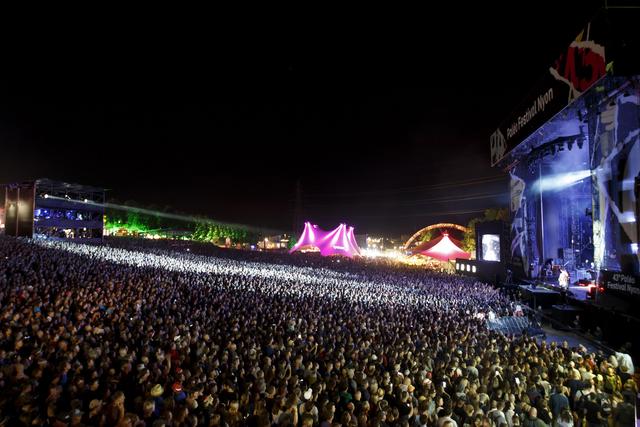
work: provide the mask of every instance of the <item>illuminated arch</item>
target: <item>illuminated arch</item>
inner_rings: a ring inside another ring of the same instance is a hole
[[[462,232],[467,232],[468,228],[461,225],[450,223],[437,223],[423,228],[418,231],[410,237],[407,241],[404,246],[404,250],[408,250],[412,243],[420,236],[428,231],[436,229],[454,229],[458,230]]]

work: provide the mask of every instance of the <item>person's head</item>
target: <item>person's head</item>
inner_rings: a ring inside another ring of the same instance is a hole
[[[113,401],[112,399],[113,404],[117,406],[121,406],[124,405],[125,400],[125,396],[123,392],[121,391],[116,391],[113,397]]]
[[[305,427],[312,427],[314,422],[313,416],[309,414],[304,414],[302,417],[302,426]]]
[[[143,412],[145,416],[150,416],[155,410],[155,404],[154,400],[150,399],[148,399],[144,401],[143,408]]]

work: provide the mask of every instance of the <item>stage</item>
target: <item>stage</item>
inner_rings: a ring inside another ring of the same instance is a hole
[[[531,284],[520,285],[519,288],[522,295],[522,299],[532,308],[536,309],[540,307],[545,308],[551,307],[551,306],[560,302],[561,296],[560,292],[539,285],[535,286]]]
[[[576,322],[582,331],[607,337],[607,342],[616,347],[630,341],[635,349],[640,348],[640,335],[632,333],[638,328],[637,307],[640,300],[640,122],[640,66],[637,53],[637,30],[627,24],[628,12],[608,10],[588,23],[579,34],[580,46],[574,43],[548,69],[529,94],[490,136],[491,165],[509,172],[509,238],[507,264],[514,281],[528,281],[517,290],[529,306],[545,308],[559,325]],[[566,296],[560,292],[558,278],[570,277]],[[590,64],[588,73],[582,75],[573,68],[578,64]]]

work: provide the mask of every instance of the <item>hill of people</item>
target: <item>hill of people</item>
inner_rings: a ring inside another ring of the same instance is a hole
[[[483,314],[511,315],[516,304],[491,286],[468,278],[396,266],[315,257],[219,250],[123,240],[99,244],[0,238],[0,425],[193,426],[461,426],[571,425],[586,420],[586,424],[624,426],[634,422],[635,385],[633,364],[628,359],[535,340],[526,336],[507,336],[487,329]]]

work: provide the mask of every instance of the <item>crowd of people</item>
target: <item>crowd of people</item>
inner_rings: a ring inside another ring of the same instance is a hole
[[[0,238],[0,425],[191,426],[425,426],[448,427],[479,426],[634,426],[634,406],[637,390],[632,361],[561,344],[548,344],[527,336],[507,336],[488,329],[483,316],[490,311],[499,316],[512,315],[517,304],[488,285],[467,278],[412,269],[296,256],[259,254],[234,251],[224,256],[203,255],[192,251],[127,244],[93,244]]]

